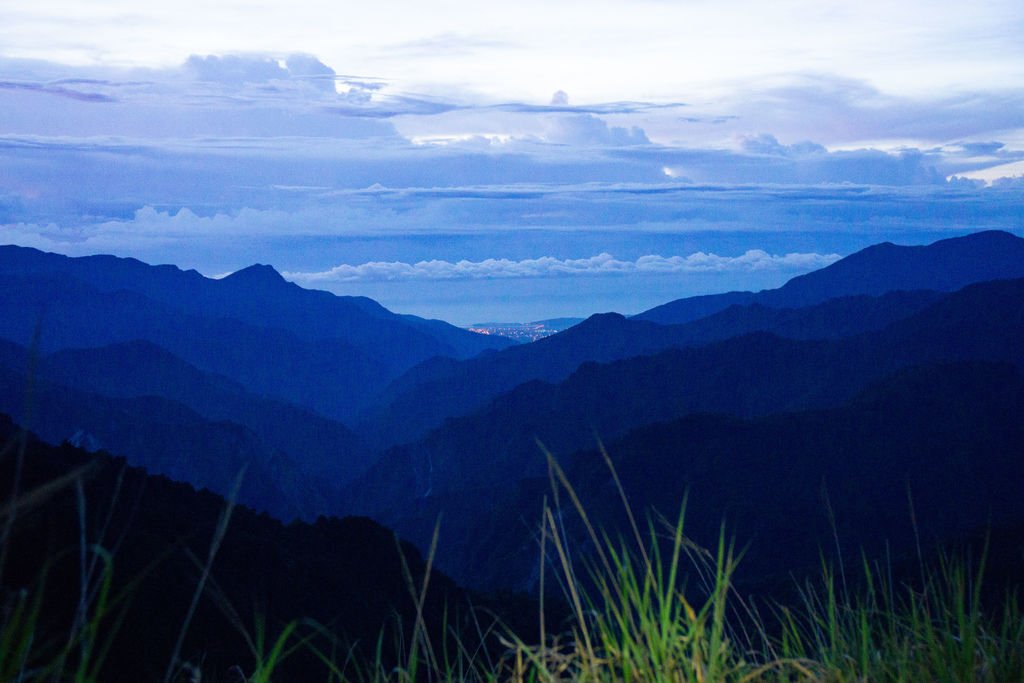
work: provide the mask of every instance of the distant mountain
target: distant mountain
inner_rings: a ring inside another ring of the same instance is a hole
[[[869,557],[914,558],[917,540],[925,547],[985,528],[1020,526],[1024,521],[1018,493],[1024,488],[1024,379],[1018,367],[1002,364],[972,363],[919,366],[904,370],[868,387],[841,407],[746,419],[723,415],[697,414],[643,427],[607,443],[607,451],[638,520],[676,517],[687,497],[685,532],[699,546],[714,547],[722,524],[745,552],[737,580],[756,585],[791,582],[793,574],[815,574],[820,557],[856,564],[862,551]],[[444,508],[441,562],[464,581],[523,590],[535,589],[540,550],[535,536],[545,495],[552,500],[548,479],[539,477],[486,491],[452,494],[424,503],[429,516]],[[617,487],[601,453],[591,449],[563,456],[560,461],[593,523],[615,537],[632,538]],[[590,543],[575,511],[563,495],[560,518],[573,548],[587,548]],[[1020,546],[1010,567],[1014,573],[1020,570]],[[482,499],[491,501],[486,514],[474,508]]]
[[[474,334],[444,323],[391,313],[372,300],[359,297],[340,297],[326,292],[306,290],[286,281],[269,266],[251,266],[218,281],[170,266],[150,266],[135,260],[103,256],[71,258],[18,247],[0,247],[0,337],[28,346],[38,321],[42,324],[39,342],[43,351],[102,346],[147,339],[200,369],[229,377],[252,391],[296,403],[338,419],[348,419],[367,397],[406,369],[433,356],[469,357],[487,349],[505,348],[511,341]]]
[[[39,360],[37,370],[39,376],[51,382],[113,398],[127,399],[136,397],[155,396],[181,403],[209,420],[233,422],[246,427],[272,448],[287,454],[311,477],[328,479],[340,485],[363,471],[372,462],[374,455],[358,436],[345,426],[304,408],[247,392],[242,386],[227,378],[203,372],[150,342],[136,341],[102,347],[58,351]]]
[[[836,297],[856,295],[877,295],[896,290],[928,290],[953,291],[975,282],[1024,277],[1024,239],[1003,231],[982,231],[959,237],[942,240],[926,246],[900,246],[887,242],[868,247],[819,270],[793,278],[780,288],[758,292],[734,292],[681,299],[661,305],[639,314],[634,318],[664,324],[679,324],[705,317],[734,305],[757,304],[775,308],[790,308],[808,306]]]
[[[27,595],[29,603],[42,594],[42,608],[33,630],[33,651],[51,654],[68,640],[84,578],[98,588],[104,563],[81,543],[109,552],[112,571],[109,617],[102,621],[95,646],[98,654],[111,635],[110,656],[89,661],[102,664],[97,681],[154,681],[163,679],[226,503],[223,498],[162,477],[148,476],[118,459],[89,454],[68,445],[53,447],[29,437],[26,441],[19,492],[45,492],[20,506],[4,537],[5,563],[0,580],[0,593],[6,596]],[[406,572],[417,587],[423,585],[427,566],[415,548],[397,540],[392,532],[365,518],[319,518],[315,524],[295,523],[286,525],[239,505],[234,509],[181,651],[182,661],[199,666],[204,680],[236,680],[233,665],[249,674],[256,658],[246,637],[266,636],[269,648],[288,623],[311,618],[342,639],[341,647],[355,646],[371,662],[380,636],[383,665],[397,664],[392,628],[397,624],[408,638],[418,611],[408,588]],[[435,643],[459,625],[456,615],[468,613],[469,596],[436,570],[431,576],[422,611],[424,625]],[[299,647],[282,661],[274,680],[321,680],[327,669],[309,648]],[[19,437],[8,417],[0,415],[0,445],[6,448],[0,463],[0,495],[7,502],[12,490]],[[76,471],[80,472],[81,498],[72,482],[48,491],[41,489]],[[93,565],[88,574],[79,564],[80,550]],[[317,638],[314,645],[330,653],[331,642]],[[41,662],[28,661],[29,670]]]
[[[674,333],[664,327],[649,323],[632,323],[618,314],[600,314],[557,335],[464,361],[436,357],[414,368],[391,384],[370,409],[365,412],[357,424],[360,431],[377,437],[378,443],[393,444],[418,437],[447,418],[467,414],[500,393],[532,379],[558,380],[567,376],[583,362],[589,360],[606,361],[672,346]]]
[[[335,507],[341,480],[314,476],[318,470],[305,463],[299,463],[239,423],[206,418],[181,403],[157,396],[114,398],[53,383],[39,377],[30,380],[22,365],[17,369],[10,344],[0,342],[0,411],[13,416],[21,423],[28,424],[46,441],[57,444],[67,441],[94,451],[99,449],[125,456],[134,466],[222,494],[229,492],[238,474],[246,470],[239,499],[257,510],[270,512],[283,521],[299,517],[311,519]]]
[[[540,325],[547,329],[563,331],[580,323],[585,319],[577,317],[561,317],[536,321],[532,321],[530,324]]]
[[[878,329],[921,310],[944,296],[937,292],[891,292],[883,295],[843,297],[805,308],[779,309],[758,304],[738,305],[684,325],[661,325],[612,313],[596,315],[558,335],[534,343],[464,360],[434,358],[415,367],[393,382],[357,423],[363,432],[375,436],[378,443],[389,445],[412,441],[441,424],[445,419],[469,414],[502,393],[533,379],[559,383],[585,362],[606,362],[655,353],[666,349],[707,344],[756,331],[764,331],[792,339],[836,339]]]
[[[392,313],[373,300],[363,297],[337,296],[324,291],[304,289],[287,281],[270,266],[259,264],[245,268],[218,280],[204,277],[194,270],[184,271],[169,265],[151,266],[134,259],[105,256],[70,258],[26,248],[6,246],[0,248],[0,272],[6,275],[66,277],[80,281],[102,292],[132,291],[156,301],[198,314],[231,318],[251,325],[283,329],[309,340],[344,340],[365,351],[380,353],[400,343],[421,355],[446,354],[464,358],[487,348],[501,348],[502,343],[484,339],[443,322]]]
[[[417,440],[448,418],[467,415],[505,391],[532,380],[558,383],[586,361],[607,362],[676,347],[697,346],[758,330],[793,339],[833,339],[882,328],[936,300],[938,292],[952,291],[972,283],[1004,278],[1024,277],[1024,239],[1005,232],[989,231],[943,240],[927,246],[904,247],[886,243],[872,246],[813,273],[794,278],[780,289],[693,297],[666,304],[629,319],[616,314],[601,314],[554,336],[527,345],[462,361],[445,358],[426,361],[392,382],[358,418],[358,429],[381,447]],[[649,324],[672,326],[661,330]]]
[[[898,290],[878,295],[856,295],[836,297],[817,304],[792,308],[775,308],[761,304],[733,305],[719,312],[688,323],[666,326],[678,330],[678,346],[697,346],[759,331],[768,332],[784,338],[804,340],[823,339],[839,339],[882,329],[895,322],[911,316],[943,298],[946,293],[927,290],[906,291]]]
[[[909,366],[964,361],[998,361],[1024,367],[1024,280],[979,283],[946,296],[914,314],[883,329],[843,339],[805,341],[755,333],[696,348],[681,348],[605,364],[585,363],[560,383],[528,382],[494,399],[487,407],[469,416],[453,419],[415,443],[392,449],[345,491],[349,509],[377,517],[417,543],[427,540],[437,513],[443,511],[449,521],[475,502],[476,516],[486,520],[502,503],[520,482],[544,475],[545,463],[537,444],[538,439],[560,457],[592,445],[597,437],[612,440],[642,426],[691,414],[713,412],[748,418],[779,412],[839,406],[869,385]],[[455,533],[446,537],[443,549],[458,556],[460,543],[477,542]],[[471,576],[450,564],[446,566],[464,579]]]

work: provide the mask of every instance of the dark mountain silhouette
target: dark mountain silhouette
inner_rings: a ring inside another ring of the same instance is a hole
[[[225,503],[222,497],[125,466],[124,460],[86,452],[67,445],[53,447],[28,437],[19,491],[31,492],[81,468],[83,509],[72,483],[18,508],[11,535],[4,538],[6,563],[0,581],[0,591],[9,596],[26,589],[31,599],[41,590],[43,599],[34,652],[61,646],[69,634],[80,595],[80,527],[88,543],[104,548],[112,556],[112,599],[136,582],[101,625],[99,636],[116,633],[97,680],[150,681],[163,679]],[[200,666],[205,680],[234,680],[228,670],[237,664],[247,675],[255,659],[239,628],[255,637],[258,619],[263,619],[270,644],[289,621],[312,619],[346,640],[340,646],[356,645],[372,661],[376,642],[383,632],[383,665],[396,664],[392,636],[384,629],[399,623],[407,638],[417,613],[402,566],[407,566],[413,583],[421,585],[427,567],[417,551],[377,524],[364,518],[319,518],[314,524],[294,523],[287,525],[238,505],[233,513],[181,652],[184,661]],[[467,615],[468,596],[444,576],[433,572],[423,608],[424,625],[437,643],[445,628],[459,628],[458,617]],[[10,419],[0,415],[0,444],[7,447],[0,463],[0,492],[5,501],[11,494],[19,438]],[[309,649],[300,648],[275,671],[275,680],[316,680],[326,670]],[[331,643],[317,639],[317,646],[330,653]],[[115,628],[123,608],[123,624]],[[96,642],[96,653],[106,640]]]
[[[203,372],[150,342],[135,341],[103,347],[59,351],[38,360],[36,371],[38,377],[49,382],[117,399],[156,396],[182,404],[208,420],[234,422],[247,428],[270,447],[285,454],[300,467],[307,476],[326,479],[340,485],[363,471],[372,461],[374,455],[361,439],[343,425],[304,408],[251,394],[240,385],[227,378]]]
[[[680,346],[697,346],[759,331],[767,332],[789,339],[838,339],[882,329],[892,323],[906,318],[943,298],[945,293],[928,290],[903,291],[898,290],[875,296],[867,295],[842,296],[809,306],[793,308],[773,308],[761,304],[735,305],[719,312],[689,323],[667,326],[680,331]]]
[[[29,425],[45,440],[56,445],[66,440],[92,450],[102,449],[124,455],[135,466],[223,494],[230,491],[238,475],[245,470],[240,500],[258,510],[270,512],[280,519],[311,518],[334,507],[341,481],[319,476],[261,439],[247,427],[233,422],[210,420],[178,402],[155,396],[114,398],[50,383],[10,367],[10,347],[3,343],[5,362],[0,367],[0,410]]]
[[[219,280],[207,278],[192,270],[184,271],[170,265],[152,266],[133,259],[104,256],[72,258],[25,248],[0,246],[0,271],[8,275],[55,276],[76,279],[102,292],[133,291],[153,300],[196,313],[231,318],[253,325],[285,329],[305,339],[343,339],[366,352],[378,353],[393,343],[400,343],[424,357],[441,353],[462,357],[476,354],[485,348],[501,348],[509,342],[481,337],[442,322],[392,313],[370,298],[338,296],[322,291],[304,289],[283,279],[271,266],[259,264],[245,268]]]
[[[268,395],[309,407],[330,417],[344,418],[363,397],[357,388],[382,384],[389,375],[383,366],[354,347],[339,341],[306,341],[286,330],[253,326],[229,318],[194,315],[131,291],[101,292],[77,281],[0,276],[0,310],[7,314],[0,317],[0,337],[28,346],[37,323],[41,321],[39,341],[41,352],[110,345],[144,339],[154,343],[202,370],[228,376],[254,393]]]
[[[759,303],[761,292],[736,291],[688,297],[669,302],[632,316],[633,319],[647,321],[665,325],[683,324],[709,316],[733,306],[741,306]]]
[[[416,367],[391,384],[373,409],[368,410],[359,423],[362,431],[375,435],[384,443],[396,443],[417,437],[446,418],[466,414],[500,393],[531,379],[560,380],[586,360],[607,361],[657,350],[673,344],[674,331],[649,323],[632,323],[619,314],[609,313],[596,315],[563,332],[526,345],[520,345],[464,361],[448,358],[434,358]]]
[[[681,299],[661,305],[639,314],[634,318],[665,324],[679,324],[702,318],[736,304],[757,304],[777,308],[803,307],[841,296],[860,295],[877,295],[896,290],[927,290],[954,291],[974,282],[1024,277],[1024,239],[1003,231],[983,231],[964,236],[942,240],[926,246],[900,246],[887,242],[868,247],[819,270],[793,278],[780,288],[758,292],[738,292]]]
[[[607,362],[671,348],[704,344],[755,331],[766,331],[792,339],[831,339],[877,329],[917,311],[938,298],[934,291],[952,291],[971,283],[1004,278],[1024,277],[1024,239],[1005,232],[990,231],[944,240],[925,246],[904,247],[886,243],[869,247],[820,270],[794,278],[779,289],[759,292],[735,292],[677,300],[628,319],[616,314],[601,314],[564,332],[528,345],[463,361],[435,358],[416,366],[390,384],[358,420],[359,429],[381,447],[410,442],[439,426],[446,418],[470,414],[500,394],[530,380],[560,382],[585,361]],[[648,323],[655,323],[671,328],[663,330]]]
[[[585,363],[561,383],[528,382],[503,395],[475,414],[450,420],[418,442],[392,449],[345,491],[350,510],[371,514],[416,542],[423,543],[437,513],[444,511],[450,525],[470,506],[476,505],[475,517],[488,517],[479,510],[496,510],[518,482],[543,475],[546,465],[535,440],[539,439],[560,457],[591,445],[597,437],[612,440],[637,427],[694,413],[715,412],[748,418],[778,412],[838,406],[872,383],[909,366],[959,361],[1002,361],[1024,368],[1024,279],[976,284],[949,295],[909,317],[880,330],[838,340],[790,340],[762,332],[701,347],[677,349],[605,364]],[[456,545],[473,542],[457,531],[447,536],[442,550],[457,554]]]
[[[728,471],[726,443],[753,474],[737,483],[753,502],[772,504],[749,490],[789,471],[776,454],[767,458],[782,474],[756,476],[760,455],[775,442],[793,449],[808,474],[794,473],[793,482],[850,478],[849,489],[835,490],[854,537],[861,525],[886,521],[857,506],[858,496],[894,513],[862,490],[865,473],[897,474],[882,465],[845,469],[838,463],[810,463],[812,447],[826,457],[871,459],[870,451],[826,449],[827,438],[888,454],[907,467],[925,467],[922,461],[897,459],[895,447],[925,453],[969,482],[955,503],[997,515],[1001,498],[980,502],[976,492],[998,475],[1016,483],[1016,469],[957,470],[959,453],[973,462],[986,448],[1017,442],[979,387],[1013,407],[1024,353],[1024,280],[990,280],[950,292],[958,282],[1024,268],[1020,239],[1006,233],[982,233],[913,249],[880,244],[770,292],[700,300],[701,319],[671,326],[605,313],[537,343],[473,355],[499,340],[408,316],[396,316],[370,300],[302,290],[268,266],[252,266],[217,281],[175,268],[110,257],[68,258],[0,246],[0,341],[0,376],[0,409],[31,425],[44,439],[110,450],[149,470],[225,492],[240,469],[248,468],[240,500],[284,519],[336,511],[370,515],[426,548],[439,514],[444,520],[439,560],[460,579],[480,586],[530,586],[529,546],[548,467],[537,440],[564,460],[592,497],[608,494],[608,482],[584,453],[599,437],[624,449],[649,426],[651,447],[661,440],[695,441],[709,456],[681,466],[659,486],[621,460],[631,486],[644,487],[639,502],[671,513],[682,477],[696,488],[706,474],[711,494]],[[723,514],[756,540],[772,531],[747,520],[756,508],[740,499]],[[374,445],[392,445],[378,460],[341,421],[360,415]],[[767,521],[811,514],[809,500],[793,494],[793,505],[764,513]],[[914,484],[944,492],[950,483],[937,473],[913,474]],[[931,442],[923,426],[944,414],[963,438],[947,435],[945,423]],[[803,563],[808,546],[781,537],[772,542]],[[699,525],[721,522],[722,510],[712,505]],[[35,338],[39,357],[31,373],[27,348]],[[936,535],[961,529],[944,516]],[[959,406],[956,389],[981,412]],[[766,561],[763,572],[786,569]],[[616,524],[612,509],[597,508]],[[928,509],[938,504],[928,488]],[[889,496],[895,483],[878,486]]]
[[[346,418],[374,391],[411,366],[433,356],[469,357],[489,348],[504,348],[511,341],[470,333],[441,322],[393,314],[371,300],[303,289],[286,281],[269,266],[251,266],[218,281],[170,266],[150,266],[138,261],[105,256],[70,258],[7,245],[0,253],[0,337],[28,346],[37,322],[42,320],[41,348],[45,351],[113,344],[145,338],[199,368],[228,376],[252,391],[283,398],[336,418]]]
[[[686,535],[703,547],[714,547],[722,522],[745,552],[739,577],[761,587],[803,573],[814,574],[821,556],[856,564],[862,551],[869,556],[914,557],[918,540],[925,547],[990,527],[1019,527],[1024,521],[1018,497],[1024,481],[1024,378],[1017,367],[1004,364],[969,363],[914,366],[872,385],[841,407],[747,419],[722,415],[698,414],[640,428],[606,446],[637,519],[662,516],[674,521],[686,498]],[[445,529],[452,555],[443,558],[455,574],[484,584],[530,589],[540,561],[535,535],[545,494],[552,499],[546,477],[491,491],[490,515],[468,514],[473,500],[457,494],[446,499]],[[618,490],[601,453],[588,449],[563,458],[562,463],[593,524],[623,538],[632,538]],[[573,548],[587,548],[588,540],[575,512],[563,496],[562,518]],[[1020,571],[1019,537],[1012,571]]]
[[[554,383],[565,379],[585,361],[605,362],[650,354],[670,348],[702,345],[756,331],[766,331],[790,339],[834,339],[883,328],[890,323],[914,314],[944,295],[930,291],[896,292],[876,296],[842,297],[800,309],[772,308],[758,304],[735,306],[684,325],[660,325],[643,320],[629,319],[614,313],[596,315],[562,333],[529,344],[461,361],[448,358],[435,358],[418,365],[393,382],[358,424],[363,432],[374,435],[378,443],[386,446],[415,440],[448,418],[469,414],[502,393],[533,379]]]

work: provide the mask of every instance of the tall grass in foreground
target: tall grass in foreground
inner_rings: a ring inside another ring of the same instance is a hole
[[[432,545],[423,582],[416,586],[406,566],[408,588],[417,612],[411,630],[404,630],[399,619],[374,642],[355,649],[322,626],[308,621],[269,625],[258,617],[248,630],[231,605],[220,605],[249,642],[252,659],[231,672],[233,683],[281,683],[290,658],[298,653],[323,665],[316,680],[337,683],[491,682],[619,681],[728,682],[763,681],[1024,681],[1024,611],[1015,589],[1005,593],[999,605],[983,605],[984,559],[958,558],[921,565],[921,577],[912,584],[894,581],[888,567],[863,560],[861,576],[852,589],[823,563],[822,575],[801,585],[794,604],[756,606],[738,594],[732,581],[742,560],[723,530],[714,549],[701,549],[685,536],[685,503],[676,520],[652,520],[639,525],[619,485],[628,523],[627,538],[612,537],[592,523],[565,474],[551,458],[552,500],[542,510],[539,639],[532,643],[486,618],[471,622],[473,628],[446,626],[439,643],[429,637],[423,612],[434,555]],[[0,621],[0,681],[100,681],[103,661],[119,655],[109,648],[127,592],[111,593],[112,558],[91,545],[83,555],[83,595],[88,596],[66,633],[42,633],[39,628],[45,577],[29,591],[4,596]],[[17,492],[2,512],[4,525],[13,524],[16,511],[78,486],[79,471],[40,490]],[[168,645],[166,681],[211,681],[211,673],[179,661]],[[572,615],[566,623],[546,623],[543,601],[553,586],[562,593]],[[563,519],[571,513],[579,518],[587,552],[576,550],[579,539],[567,532]],[[218,541],[215,537],[202,574],[208,577]],[[208,586],[203,597],[218,601]],[[382,653],[399,652],[397,661]],[[222,523],[231,517],[229,502]]]
[[[907,681],[1024,682],[1024,613],[1016,587],[1006,589],[1000,605],[983,605],[982,594],[986,551],[973,562],[967,555],[921,564],[920,584],[895,583],[889,566],[862,561],[862,573],[852,593],[823,561],[822,576],[801,586],[795,606],[771,605],[766,619],[734,590],[732,580],[740,560],[722,530],[714,553],[695,546],[684,535],[685,503],[675,523],[648,524],[646,537],[642,535],[609,459],[604,454],[626,511],[633,538],[628,544],[595,529],[560,467],[549,459],[554,489],[564,490],[585,527],[593,552],[584,581],[577,576],[561,528],[551,510],[546,508],[542,544],[551,539],[575,619],[570,631],[534,647],[515,640],[510,679],[518,681]],[[703,596],[695,604],[688,594]]]
[[[845,681],[1024,681],[1024,615],[1017,590],[1007,590],[1000,605],[982,605],[982,579],[984,559],[975,567],[963,559],[944,559],[926,570],[920,587],[898,586],[864,562],[864,586],[854,598],[841,598],[834,575],[826,569],[818,584],[806,586],[801,592],[801,604],[794,609],[780,608],[782,628],[775,642],[783,655],[813,662],[813,670],[819,679]]]
[[[891,567],[863,561],[856,589],[847,588],[824,562],[821,576],[800,586],[796,605],[769,605],[766,618],[737,592],[732,584],[740,559],[723,531],[713,551],[698,547],[685,536],[685,503],[676,521],[649,522],[643,532],[633,516],[620,485],[632,539],[612,538],[594,526],[560,467],[550,460],[556,506],[545,505],[540,539],[542,561],[555,567],[550,579],[559,583],[572,614],[569,625],[545,625],[543,603],[540,610],[540,643],[528,643],[507,631],[497,634],[507,650],[497,663],[481,660],[456,633],[438,648],[413,640],[407,667],[360,669],[356,677],[334,666],[335,681],[512,681],[516,683],[587,681],[745,682],[750,681],[921,681],[1024,682],[1024,613],[1016,589],[1007,589],[1001,605],[982,605],[985,558],[941,558],[928,566],[922,561],[920,584],[898,583],[891,577]],[[558,490],[565,495],[584,526],[590,551],[585,559],[572,556],[558,505]],[[437,660],[437,652],[453,652],[456,657]],[[546,572],[542,567],[540,595],[543,601]]]

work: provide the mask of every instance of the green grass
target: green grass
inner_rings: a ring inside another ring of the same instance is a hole
[[[782,633],[778,640],[780,649],[788,655],[812,661],[820,679],[840,681],[1023,681],[1024,673],[1024,615],[1016,592],[1007,592],[1001,605],[984,606],[982,600],[984,558],[975,567],[962,560],[941,560],[925,572],[921,587],[897,586],[865,561],[863,569],[864,588],[852,599],[841,598],[833,573],[826,570],[819,584],[804,588],[800,607],[782,611]]]
[[[329,683],[411,683],[421,681],[511,681],[515,682],[602,681],[744,682],[749,681],[1024,681],[1024,615],[1018,593],[1007,591],[998,604],[984,604],[985,556],[950,558],[922,564],[913,585],[892,580],[888,566],[865,560],[852,588],[824,562],[820,576],[799,586],[794,604],[773,604],[757,609],[737,592],[733,580],[743,561],[723,528],[714,549],[699,548],[685,535],[685,503],[675,520],[654,519],[638,524],[620,487],[630,527],[626,538],[611,537],[593,525],[560,467],[549,459],[554,505],[544,504],[540,538],[542,559],[538,641],[530,642],[487,618],[471,621],[472,628],[447,626],[439,643],[428,638],[422,612],[434,556],[432,544],[422,585],[416,585],[406,567],[408,589],[418,612],[411,630],[403,630],[398,619],[369,647],[354,650],[323,626],[306,620],[272,626],[256,615],[247,626],[229,604],[220,606],[246,638],[252,658],[246,669],[236,669],[237,680],[258,683],[276,681],[282,665],[298,652],[322,664],[320,680]],[[0,620],[0,681],[99,681],[104,660],[118,657],[110,648],[122,608],[131,595],[131,585],[115,590],[112,579],[116,559],[82,538],[82,600],[65,632],[42,632],[40,612],[46,587],[45,570],[32,588],[4,595]],[[1,513],[6,536],[20,511],[56,495],[73,495],[83,472],[33,491],[17,491]],[[189,627],[187,617],[176,646],[159,655],[169,661],[165,681],[208,681],[201,668],[177,662],[176,652]],[[559,520],[566,510],[579,516],[588,539],[587,557],[575,556]],[[546,624],[543,601],[552,586],[559,586],[572,616],[568,623]],[[209,570],[232,511],[229,502],[207,558],[202,564]],[[398,664],[384,662],[384,652],[399,652]],[[209,572],[204,571],[195,594],[199,601]],[[20,457],[17,444],[6,447],[7,456]],[[485,644],[501,648],[497,658]]]

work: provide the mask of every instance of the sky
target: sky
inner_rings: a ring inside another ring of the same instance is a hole
[[[485,2],[190,0],[155,5],[97,0],[0,1],[0,241],[71,255],[110,253],[222,275],[255,262],[269,263],[299,285],[375,298],[393,310],[455,322],[528,321],[609,311],[635,313],[683,295],[772,287],[878,241],[919,244],[984,228],[1024,232],[1024,4],[1019,1],[803,2],[625,0]]]

